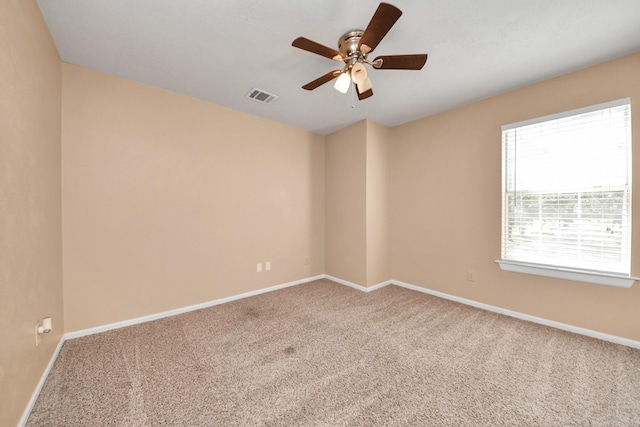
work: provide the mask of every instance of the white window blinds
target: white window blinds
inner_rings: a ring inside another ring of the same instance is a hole
[[[631,122],[630,99],[625,99],[502,127],[503,153],[502,214],[502,259],[552,266],[630,275],[631,219]]]

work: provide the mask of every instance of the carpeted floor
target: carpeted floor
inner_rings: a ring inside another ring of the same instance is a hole
[[[619,426],[640,425],[640,351],[491,313],[391,285],[371,293],[365,293],[325,280],[321,280],[173,317],[65,342],[28,421],[28,426],[191,426],[274,425],[299,426],[353,425],[357,426],[436,425]]]

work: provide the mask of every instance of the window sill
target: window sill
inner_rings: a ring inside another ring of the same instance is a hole
[[[638,278],[622,275],[586,270],[573,269],[560,267],[506,260],[496,260],[502,270],[507,271],[549,277],[612,286],[626,288],[630,288]]]

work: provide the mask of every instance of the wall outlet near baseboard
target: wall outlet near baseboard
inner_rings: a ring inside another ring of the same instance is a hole
[[[258,263],[256,268],[256,272],[260,273],[261,271],[262,273],[262,263]]]
[[[475,270],[467,270],[467,281],[474,282],[476,282],[476,274]]]

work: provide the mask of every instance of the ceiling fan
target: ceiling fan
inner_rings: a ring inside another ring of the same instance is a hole
[[[332,71],[302,86],[303,89],[312,90],[336,78],[335,88],[345,94],[353,81],[359,99],[361,100],[371,97],[373,93],[371,81],[368,76],[365,65],[370,65],[376,69],[419,70],[426,64],[427,54],[394,55],[385,55],[376,57],[372,62],[367,57],[378,45],[403,13],[395,6],[382,2],[378,7],[365,30],[352,30],[342,35],[338,42],[338,51],[303,37],[298,37],[293,41],[292,46],[338,61],[344,62],[344,68]]]

